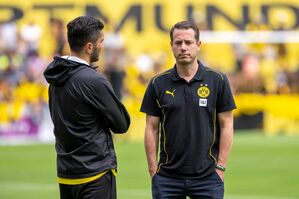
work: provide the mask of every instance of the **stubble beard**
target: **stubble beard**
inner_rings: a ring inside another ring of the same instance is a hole
[[[90,58],[91,63],[96,62],[100,59],[99,58],[100,52],[98,50],[94,50],[91,55]]]

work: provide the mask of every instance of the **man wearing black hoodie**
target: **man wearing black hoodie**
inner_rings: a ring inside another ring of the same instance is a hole
[[[44,73],[45,78],[49,84],[49,107],[52,120],[54,124],[54,133],[56,140],[57,164],[57,172],[61,199],[112,199],[116,198],[116,188],[115,177],[117,165],[116,156],[114,149],[111,131],[115,133],[124,133],[128,130],[130,123],[130,118],[126,109],[116,96],[111,86],[103,75],[97,72],[91,65],[91,63],[98,61],[101,50],[103,46],[104,36],[102,30],[104,27],[103,23],[94,17],[83,16],[76,18],[67,24],[68,33],[67,31],[68,40],[71,51],[71,56],[54,57],[54,59],[48,66]]]

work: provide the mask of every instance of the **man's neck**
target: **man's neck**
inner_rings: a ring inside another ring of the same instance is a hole
[[[186,65],[176,64],[177,68],[178,75],[182,78],[186,80],[188,82],[194,77],[198,70],[198,65],[197,61],[196,61],[189,65]]]
[[[74,52],[71,52],[71,56],[73,56],[83,60],[87,62],[89,66],[91,64],[90,61],[89,57],[87,55]]]

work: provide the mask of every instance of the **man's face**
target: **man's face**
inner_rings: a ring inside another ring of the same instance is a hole
[[[104,38],[104,34],[102,32],[98,33],[100,34],[97,41],[93,44],[93,50],[91,54],[90,55],[90,61],[91,63],[95,62],[99,60],[99,58],[103,45]]]
[[[193,29],[175,29],[173,33],[173,40],[171,43],[171,47],[175,58],[177,63],[181,65],[187,65],[192,63],[196,60],[198,52],[199,52],[199,47],[201,43],[200,41],[196,41],[195,37],[195,33]]]

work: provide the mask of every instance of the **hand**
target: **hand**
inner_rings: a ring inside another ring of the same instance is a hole
[[[216,169],[216,173],[219,175],[220,179],[224,182],[224,171],[222,171],[218,169]]]
[[[151,178],[155,175],[157,171],[157,167],[153,167],[155,168],[150,168],[149,171]]]

